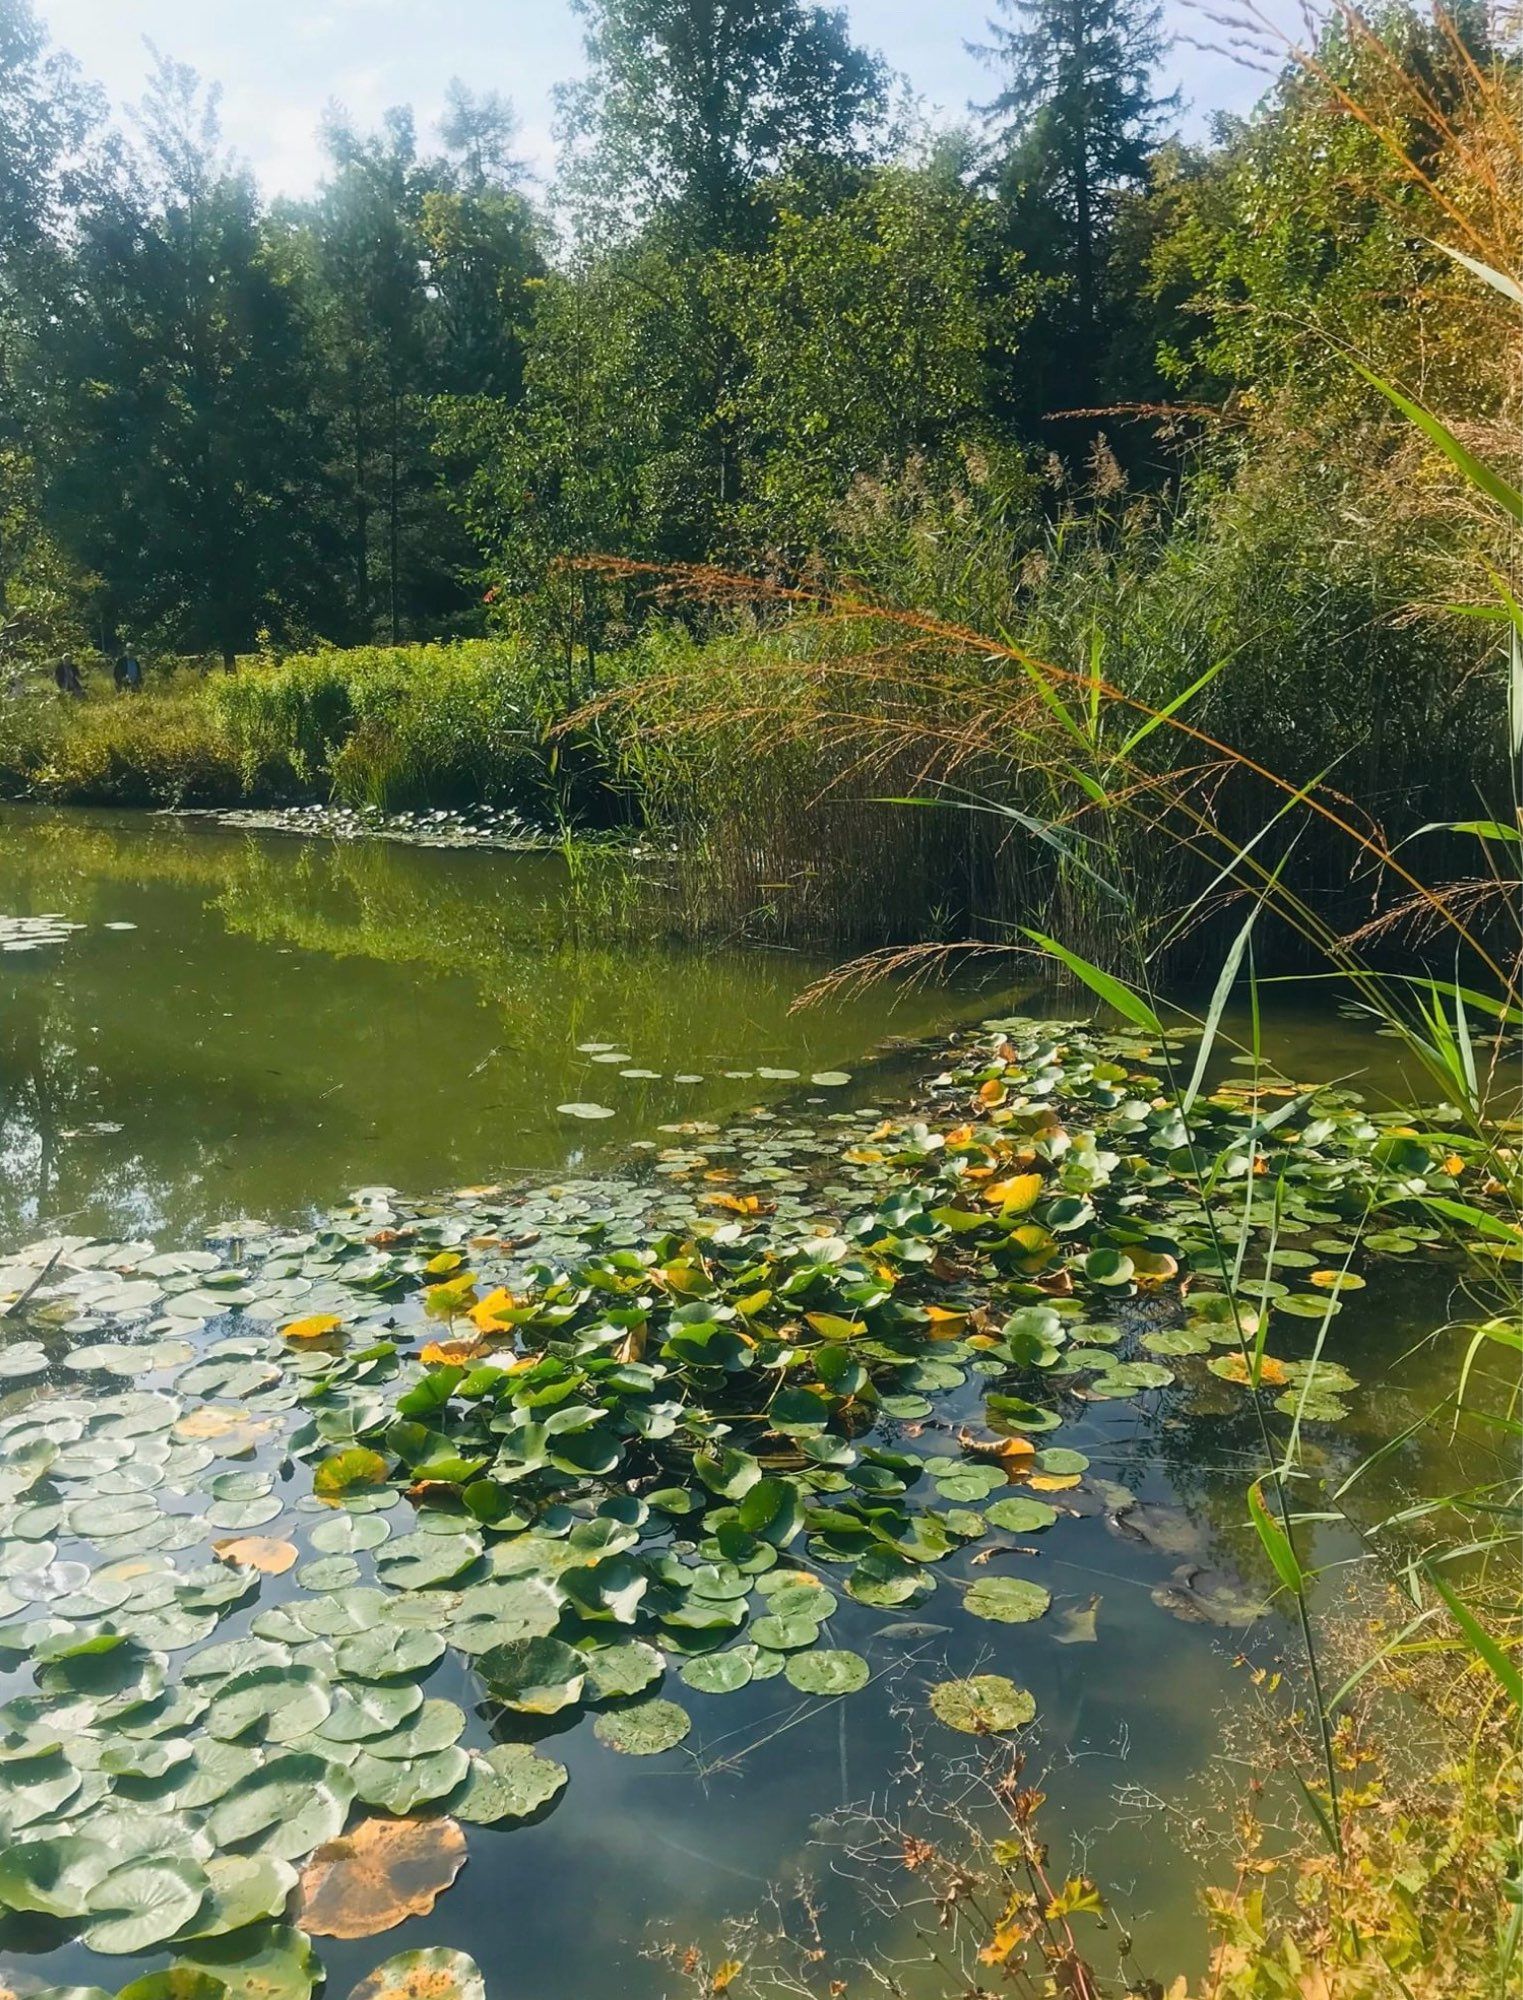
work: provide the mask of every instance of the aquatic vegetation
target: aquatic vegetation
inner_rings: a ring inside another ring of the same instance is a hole
[[[429,1902],[453,1880],[469,1843],[461,1829],[553,1811],[567,1772],[528,1741],[542,1722],[594,1711],[597,1740],[636,1758],[679,1751],[694,1719],[660,1687],[669,1671],[698,1696],[722,1696],[774,1675],[815,1701],[845,1700],[871,1681],[870,1661],[831,1634],[842,1600],[891,1617],[944,1591],[997,1629],[1046,1616],[1050,1591],[983,1553],[1028,1559],[990,1534],[1055,1535],[1079,1502],[1166,1557],[1192,1557],[1156,1595],[1181,1617],[1237,1627],[1257,1615],[1264,1593],[1199,1561],[1188,1518],[1088,1475],[1086,1454],[1048,1440],[1084,1404],[1141,1397],[1257,1397],[1301,1426],[1338,1421],[1356,1384],[1319,1350],[1340,1299],[1274,1278],[1284,1238],[1351,1265],[1370,1215],[1389,1209],[1414,1247],[1438,1240],[1416,1198],[1457,1185],[1469,1141],[1370,1112],[1352,1091],[1262,1077],[1208,1087],[1193,1105],[1190,1144],[1164,1077],[1171,1038],[1009,1020],[954,1054],[913,1113],[839,1112],[812,1129],[763,1117],[676,1134],[649,1177],[527,1191],[476,1188],[424,1203],[368,1188],[307,1233],[236,1232],[200,1251],[65,1238],[34,1245],[0,1272],[15,1337],[0,1347],[0,1376],[18,1383],[0,1420],[0,1648],[32,1681],[0,1709],[1,1909],[44,1916],[101,1955],[164,1948],[242,1992],[233,1943],[279,1956],[281,1989],[301,1995],[314,1963],[283,1920],[322,1935],[370,1935],[407,1915],[387,1889],[393,1867]],[[1014,1729],[1035,1706],[1016,1681],[998,1674],[940,1686],[930,1705],[956,1729]],[[426,1688],[447,1655],[474,1691],[475,1714]],[[1310,1358],[1291,1339],[1307,1299],[1321,1320]],[[729,1181],[720,1209],[704,1176],[718,1158]],[[912,1449],[928,1431],[957,1448]]]

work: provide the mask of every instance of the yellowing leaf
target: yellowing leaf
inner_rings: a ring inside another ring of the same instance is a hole
[[[211,1545],[214,1553],[219,1560],[272,1575],[283,1574],[294,1565],[298,1557],[297,1547],[290,1542],[261,1536],[251,1535],[214,1540]]]
[[[446,1277],[460,1270],[463,1260],[457,1252],[445,1251],[437,1254],[427,1262],[424,1268],[427,1274],[436,1277]]]
[[[1316,1270],[1308,1274],[1308,1282],[1319,1289],[1335,1292],[1346,1290],[1356,1290],[1364,1288],[1366,1280],[1352,1273],[1330,1269]]]
[[[1024,1915],[1020,1904],[1012,1902],[998,1922],[988,1942],[979,1950],[978,1957],[980,1962],[992,1965],[1004,1964],[1024,1941],[1032,1934],[1032,1926]]]
[[[1045,1914],[1049,1921],[1081,1912],[1099,1915],[1103,1913],[1104,1905],[1096,1886],[1087,1877],[1068,1878],[1063,1888],[1047,1907]]]
[[[466,1839],[458,1823],[449,1817],[364,1819],[353,1833],[325,1843],[314,1852],[300,1878],[300,1927],[311,1935],[362,1939],[393,1928],[410,1917],[431,1912],[438,1894],[451,1885],[467,1859]]]
[[[480,1339],[432,1341],[421,1350],[420,1359],[425,1366],[466,1364],[492,1351],[489,1343]]]
[[[1079,1474],[1063,1474],[1033,1473],[1024,1482],[1033,1490],[1047,1492],[1059,1492],[1077,1487],[1082,1482]]]
[[[1004,1084],[995,1079],[989,1079],[980,1085],[976,1094],[979,1102],[987,1106],[997,1105],[1003,1103],[1007,1094]]]
[[[521,1303],[508,1289],[497,1287],[469,1308],[469,1316],[481,1333],[496,1333],[508,1330],[511,1324],[507,1316],[521,1309]]]
[[[729,1193],[718,1193],[704,1197],[706,1205],[739,1215],[754,1216],[770,1211],[770,1204],[764,1204],[759,1197],[752,1195],[737,1196]]]
[[[741,1961],[736,1959],[725,1960],[715,1968],[711,1976],[710,1985],[711,1992],[717,1995],[724,1993],[739,1975],[743,1968]]]
[[[435,1285],[424,1290],[423,1299],[425,1312],[433,1318],[452,1318],[467,1311],[479,1302],[474,1287],[474,1274],[467,1272],[452,1281]]]
[[[866,1330],[865,1323],[824,1312],[806,1313],[807,1323],[828,1340],[837,1341],[860,1337]]]
[[[956,1311],[930,1304],[926,1309],[929,1322],[929,1337],[933,1340],[946,1340],[960,1337],[968,1325],[969,1315],[968,1311]],[[817,1316],[810,1315],[812,1321]]]
[[[1040,1196],[1044,1185],[1042,1176],[1038,1173],[1027,1173],[990,1185],[984,1192],[984,1198],[992,1204],[1000,1205],[1004,1215],[1022,1214],[1030,1210]]]
[[[342,1325],[341,1317],[334,1315],[314,1315],[288,1324],[280,1330],[284,1339],[297,1345],[327,1339],[339,1331]]]
[[[1253,1380],[1252,1361],[1240,1353],[1232,1353],[1223,1357],[1215,1371],[1224,1379],[1246,1386]],[[1267,1354],[1260,1357],[1257,1369],[1257,1381],[1262,1386],[1284,1387],[1289,1379],[1283,1364]]]

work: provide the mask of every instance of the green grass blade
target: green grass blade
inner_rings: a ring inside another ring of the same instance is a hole
[[[1141,997],[1119,980],[1055,940],[1029,927],[1022,927],[1022,933],[1060,962],[1093,992],[1127,1020],[1151,1033],[1162,1034],[1162,1024],[1152,1009]]]
[[[1424,1562],[1421,1568],[1427,1580],[1446,1605],[1472,1650],[1498,1681],[1514,1707],[1523,1708],[1523,1674],[1516,1663],[1478,1621],[1447,1581],[1440,1577],[1430,1563]]]
[[[1255,1482],[1248,1490],[1249,1509],[1253,1524],[1275,1570],[1284,1585],[1298,1597],[1305,1592],[1305,1578],[1291,1542],[1283,1527],[1273,1517],[1265,1503],[1259,1484]]]
[[[1471,453],[1437,417],[1356,360],[1354,367],[1422,432],[1460,471],[1470,484],[1483,493],[1519,523],[1523,523],[1523,494]]]

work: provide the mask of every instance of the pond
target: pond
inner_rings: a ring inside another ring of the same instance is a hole
[[[643,1245],[650,1230],[706,1214],[742,1240],[755,1215],[807,1229],[885,1196],[874,1137],[941,1061],[924,1044],[1011,1013],[1009,991],[878,989],[824,1009],[789,1011],[820,966],[793,954],[612,944],[585,933],[557,858],[304,842],[143,817],[16,812],[0,820],[0,903],[11,924],[0,960],[0,1252],[45,1235],[67,1244],[57,1269],[12,1264],[6,1287],[60,1302],[11,1336],[38,1348],[35,1374],[16,1364],[0,1470],[59,1426],[64,1504],[44,1517],[22,1483],[6,1489],[0,1572],[9,1618],[86,1619],[94,1603],[73,1569],[81,1541],[142,1568],[210,1560],[182,1519],[203,1505],[199,1476],[218,1479],[222,1528],[300,1539],[303,1570],[269,1574],[214,1621],[217,1642],[252,1637],[326,1665],[337,1638],[279,1622],[324,1581],[305,1567],[330,1549],[336,1594],[402,1573],[368,1530],[307,1542],[322,1511],[297,1422],[331,1390],[323,1326],[309,1354],[275,1329],[328,1314],[384,1340],[457,1333],[387,1284],[405,1265],[444,1291],[466,1265],[523,1299],[530,1265]],[[848,1661],[849,1697],[792,1665],[792,1642],[745,1655],[746,1684],[715,1693],[671,1612],[661,1695],[688,1713],[687,1737],[660,1755],[619,1755],[574,1700],[549,1713],[485,1708],[471,1650],[452,1647],[426,1671],[428,1701],[461,1711],[465,1752],[531,1741],[569,1774],[563,1790],[520,1818],[468,1826],[469,1863],[433,1909],[379,1935],[316,1939],[331,1993],[342,1995],[392,1951],[437,1944],[473,1954],[494,2000],[564,2000],[601,1987],[641,2000],[681,1986],[657,1939],[714,1947],[719,1925],[801,1867],[829,1877],[831,1855],[810,1846],[815,1821],[876,1793],[909,1758],[950,1767],[971,1745],[930,1714],[927,1691],[952,1676],[1006,1675],[1035,1700],[1034,1759],[1060,1864],[1099,1878],[1144,1967],[1161,1978],[1201,1969],[1200,1862],[1185,1829],[1219,1782],[1220,1718],[1247,1701],[1243,1655],[1270,1667],[1296,1646],[1245,1513],[1244,1490],[1262,1464],[1249,1395],[1203,1365],[1206,1320],[1151,1317],[1146,1285],[1138,1308],[1085,1323],[1087,1390],[1063,1401],[1059,1459],[1015,1509],[996,1552],[967,1511],[1002,1485],[948,1466],[1001,1372],[957,1321],[938,1360],[904,1360],[875,1426],[839,1461],[803,1448],[825,1502],[849,1484],[836,1467],[875,1440],[874,1480],[852,1471],[859,1494],[900,1491],[901,1455],[942,1460],[932,1505],[954,1510],[944,1586],[927,1600],[839,1589],[857,1529],[826,1525],[787,1547],[804,1580],[833,1587],[820,1660]],[[1447,1276],[1428,1242],[1394,1243],[1402,1264],[1339,1300],[1328,1353],[1369,1387],[1313,1429],[1325,1464],[1349,1463],[1419,1412],[1445,1361],[1423,1348],[1399,1380],[1385,1364],[1444,1319]],[[94,1951],[49,1918],[10,1918],[0,1930],[0,1974],[21,1990],[51,1981],[116,1988],[165,1950]],[[1275,1022],[1276,1058],[1378,1098],[1396,1077],[1386,1049],[1322,1009]],[[175,1430],[156,1458],[118,1443],[175,1419],[192,1355],[207,1408],[239,1404],[269,1431],[226,1463]],[[1344,1221],[1303,1194],[1280,1237],[1285,1291],[1312,1265],[1354,1255]],[[1052,1600],[1046,1616],[968,1615],[968,1592],[1019,1575]],[[408,1534],[413,1506],[392,1487],[337,1518]],[[1419,1438],[1380,1467],[1371,1507],[1423,1478]],[[83,1517],[93,1442],[128,1525]],[[1295,1368],[1321,1331],[1314,1317],[1275,1314],[1276,1346]],[[448,1622],[478,1573],[462,1562],[417,1608]],[[173,1775],[122,1781],[138,1813],[174,1810]],[[831,1885],[829,1923],[848,1930],[864,1920],[848,1866]],[[19,1814],[0,1785],[14,1841],[68,1821],[63,1805]],[[484,1557],[469,1519],[459,1547],[478,1564],[514,1545],[494,1515]],[[391,1363],[333,1359],[344,1397]],[[36,1531],[63,1568],[37,1582],[21,1544]],[[28,1691],[35,1665],[0,1650],[7,1697]],[[462,1525],[456,1472],[414,1479],[453,1493],[435,1528]],[[835,1305],[816,1331],[837,1344],[863,1331]],[[123,1367],[68,1352],[133,1342]],[[1353,1538],[1327,1530],[1319,1557],[1353,1553]],[[168,1646],[170,1689],[198,1654]],[[741,1595],[766,1574],[751,1536]],[[735,1602],[713,1579],[694,1599]],[[651,1603],[678,1583],[656,1568]],[[627,1528],[610,1498],[601,1529]]]

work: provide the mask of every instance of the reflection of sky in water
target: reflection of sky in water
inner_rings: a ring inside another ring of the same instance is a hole
[[[0,873],[8,915],[58,910],[88,927],[58,944],[0,959],[0,1235],[10,1242],[52,1224],[187,1243],[204,1224],[238,1214],[293,1215],[369,1183],[417,1189],[600,1162],[682,1118],[723,1118],[766,1096],[891,1101],[913,1067],[863,1063],[877,1042],[996,1010],[998,996],[878,993],[802,1016],[787,1008],[819,966],[797,955],[614,948],[570,934],[554,862],[248,838],[123,817],[9,814],[0,819]],[[967,1754],[967,1743],[926,1718],[926,1688],[949,1673],[1005,1672],[1037,1695],[1040,1734],[1032,1760],[1059,1866],[1097,1874],[1154,1977],[1201,1969],[1196,1873],[1173,1830],[1218,1751],[1217,1715],[1242,1694],[1235,1636],[1173,1620],[1150,1597],[1176,1560],[1117,1537],[1099,1517],[1063,1521],[1019,1567],[1052,1589],[1059,1614],[1099,1596],[1098,1644],[1062,1645],[1058,1617],[1011,1628],[964,1617],[953,1586],[901,1618],[841,1601],[830,1639],[865,1652],[876,1678],[864,1693],[817,1709],[779,1678],[722,1698],[692,1692],[671,1672],[662,1691],[692,1712],[691,1752],[646,1762],[615,1756],[583,1726],[545,1731],[542,1746],[571,1769],[570,1787],[540,1822],[506,1831],[471,1827],[469,1865],[432,1914],[381,1940],[318,1943],[335,1994],[399,1947],[448,1943],[479,1958],[494,2000],[561,2000],[599,1989],[641,2000],[674,1989],[671,1970],[642,1955],[652,1926],[712,1949],[719,1918],[754,1908],[769,1884],[804,1866],[823,1877],[832,1930],[849,1931],[861,1905],[828,1849],[809,1847],[814,1820],[877,1792],[905,1758],[911,1721],[931,1768]],[[1102,1477],[1192,1510],[1210,1562],[1258,1575],[1241,1492],[1259,1462],[1239,1397],[1164,1422],[1127,1404],[1095,1406],[1063,1432]],[[1372,1044],[1344,1023],[1319,1017],[1281,1026],[1275,1052],[1322,1075],[1366,1071]],[[1390,1353],[1390,1299],[1374,1284],[1339,1317],[1339,1354],[1355,1372]],[[1421,1383],[1358,1403],[1352,1424],[1322,1449],[1346,1463],[1422,1407]],[[760,1065],[859,1072],[839,1095],[718,1074]],[[1383,1464],[1367,1503],[1372,1514],[1424,1476],[1422,1438]],[[134,1967],[71,1948],[49,1964],[48,1977],[119,1986]],[[1408,1324],[1424,1330],[1443,1316],[1442,1282],[1396,1278]],[[661,1077],[625,1080],[576,1048],[606,1040]],[[555,1106],[584,1098],[614,1105],[614,1119],[570,1128]],[[470,1703],[459,1662],[444,1663],[428,1690]],[[1274,1613],[1253,1642],[1265,1659],[1290,1642]],[[965,1550],[944,1574],[984,1577]],[[1285,1352],[1314,1333],[1299,1321],[1284,1332]],[[1430,1351],[1418,1364],[1436,1380],[1444,1359]]]

